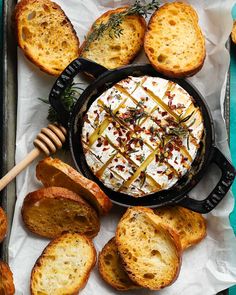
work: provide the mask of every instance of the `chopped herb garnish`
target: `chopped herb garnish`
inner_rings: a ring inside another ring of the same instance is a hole
[[[140,176],[141,184],[140,188],[142,188],[145,183],[146,179],[146,174],[145,170],[146,172],[146,168],[144,171],[141,171]]]
[[[192,116],[194,112],[194,110],[191,114],[182,119],[181,118],[180,120],[181,116],[179,116],[179,120],[178,123],[180,124],[188,121]]]
[[[98,40],[107,32],[110,38],[118,38],[123,34],[123,30],[121,27],[121,25],[123,21],[126,16],[135,15],[141,15],[145,17],[146,17],[151,13],[153,9],[159,8],[159,4],[156,0],[152,0],[151,3],[145,4],[147,5],[141,5],[140,0],[136,0],[134,4],[125,10],[121,12],[117,13],[111,15],[106,23],[101,22],[100,24],[94,24],[92,28],[91,33],[89,33],[85,40],[85,46],[82,51],[86,51],[90,49],[89,48],[90,44],[97,40]]]

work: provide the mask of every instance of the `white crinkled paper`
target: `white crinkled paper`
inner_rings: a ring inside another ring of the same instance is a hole
[[[170,295],[210,295],[236,284],[236,263],[235,238],[229,223],[229,215],[233,207],[232,193],[228,193],[220,205],[207,216],[208,227],[206,239],[196,246],[184,251],[182,266],[179,277],[173,285],[158,292],[143,290],[138,290],[126,292],[127,295],[151,294]],[[225,43],[229,36],[232,26],[231,9],[234,1],[209,0],[203,1],[191,0],[190,2],[198,12],[200,25],[206,38],[207,55],[203,69],[190,79],[203,95],[210,107],[215,124],[217,146],[229,157],[229,152],[225,125],[222,116],[222,108],[225,91],[225,80],[229,65],[229,54],[225,48]],[[21,51],[18,51],[18,102],[17,125],[16,154],[16,162],[20,161],[33,147],[32,143],[35,136],[41,128],[47,125],[47,105],[38,100],[38,97],[47,97],[55,78],[41,72],[24,57]],[[37,237],[27,231],[23,226],[20,212],[23,200],[27,193],[41,187],[35,176],[35,162],[17,177],[17,199],[9,249],[9,262],[14,275],[16,290],[16,295],[30,295],[29,286],[31,269],[44,248],[48,244],[49,240]],[[109,9],[131,3],[131,1],[87,0],[54,0],[60,5],[72,22],[82,43],[85,34],[95,19]],[[125,209],[114,205],[112,211],[102,219],[101,229],[94,242],[98,253],[104,245],[114,234],[117,223]],[[79,294],[96,295],[120,294],[102,281],[95,267],[86,286]],[[199,199],[203,199],[216,182],[217,175],[215,167],[212,167],[198,186],[189,195]],[[59,153],[57,156],[71,163],[70,154]],[[143,53],[134,62],[148,62]]]

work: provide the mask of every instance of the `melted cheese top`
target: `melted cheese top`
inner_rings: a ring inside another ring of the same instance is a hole
[[[142,77],[129,77],[121,81],[106,91],[93,102],[84,118],[84,124],[82,130],[82,143],[87,163],[94,174],[109,188],[135,197],[139,197],[170,188],[189,170],[196,156],[203,133],[203,119],[199,108],[195,106],[193,98],[179,85],[171,81],[155,77],[144,76]]]

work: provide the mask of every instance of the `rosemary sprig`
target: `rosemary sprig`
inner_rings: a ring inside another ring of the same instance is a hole
[[[181,116],[179,116],[179,122],[178,123],[180,124],[188,121],[192,116],[194,112],[194,110],[191,114],[182,119],[181,120]]]
[[[77,83],[71,82],[71,84],[67,86],[65,90],[60,99],[63,105],[67,111],[70,111],[75,103],[79,97],[81,93],[84,89],[80,87],[81,83]],[[54,123],[60,121],[56,112],[53,108],[52,106],[49,106],[47,119],[48,119],[49,122]],[[49,104],[49,100],[48,99],[40,98],[38,99],[47,104]]]
[[[110,115],[110,118],[111,116],[114,120],[115,121],[121,126],[123,126],[127,128],[127,123],[126,125],[125,121],[120,118],[112,111],[111,106],[101,105],[101,106],[106,112],[106,113]]]
[[[141,170],[140,177],[139,175],[141,183],[140,187],[141,189],[144,185],[146,180],[146,175],[147,177],[146,172],[146,167],[142,172]]]
[[[95,24],[93,25],[91,33],[87,36],[85,42],[86,40],[85,46],[82,51],[87,51],[89,48],[90,44],[94,42],[96,40],[98,40],[105,34],[103,33],[108,32],[109,37],[113,39],[114,38],[118,38],[123,34],[123,30],[121,27],[121,25],[125,17],[131,15],[140,15],[145,17],[145,18],[151,13],[153,9],[159,8],[159,4],[157,0],[153,0],[149,3],[145,5],[141,4],[140,0],[136,0],[135,3],[126,10],[115,14],[112,14],[106,23],[101,23],[97,25]]]

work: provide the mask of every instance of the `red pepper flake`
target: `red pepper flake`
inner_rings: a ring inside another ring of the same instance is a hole
[[[114,176],[112,172],[110,172],[110,179],[114,178]]]
[[[116,139],[121,147],[122,144],[122,141],[124,141],[124,139],[120,137],[119,137]]]
[[[169,105],[170,109],[173,110],[177,108],[176,105],[171,105],[173,104]]]
[[[116,162],[118,162],[118,159],[116,158],[113,160]]]
[[[106,147],[109,143],[108,140],[106,139],[108,138],[105,138],[103,143]]]
[[[172,171],[168,176],[168,180],[172,179],[174,175],[174,173]]]
[[[137,161],[141,161],[142,157],[141,155],[136,155],[136,159]]]
[[[111,128],[112,127],[108,126],[108,130],[111,130]]]
[[[155,161],[158,162],[159,160],[159,156],[157,155],[155,155]]]
[[[146,92],[148,90],[147,87],[143,87]]]
[[[180,150],[180,148],[179,147],[175,147],[175,150],[179,152]]]
[[[85,122],[90,123],[90,120],[88,118],[88,114],[85,114],[84,119]]]
[[[171,94],[171,92],[170,91],[166,91],[166,95],[170,100],[174,100],[173,99],[175,95],[176,94]]]
[[[124,171],[125,167],[126,166],[120,165],[116,165],[116,168],[120,171]]]
[[[180,103],[177,103],[176,107],[177,109],[184,108],[185,108],[185,105]]]
[[[168,114],[166,113],[168,112],[165,111],[161,112],[162,117],[163,116],[166,116]]]
[[[109,150],[109,146],[108,148],[103,148],[102,151],[106,151]]]
[[[103,140],[99,137],[97,141],[98,141],[98,142],[96,146],[97,147],[101,147],[103,145],[102,141]]]
[[[161,174],[163,172],[161,171],[157,171],[158,174]]]

